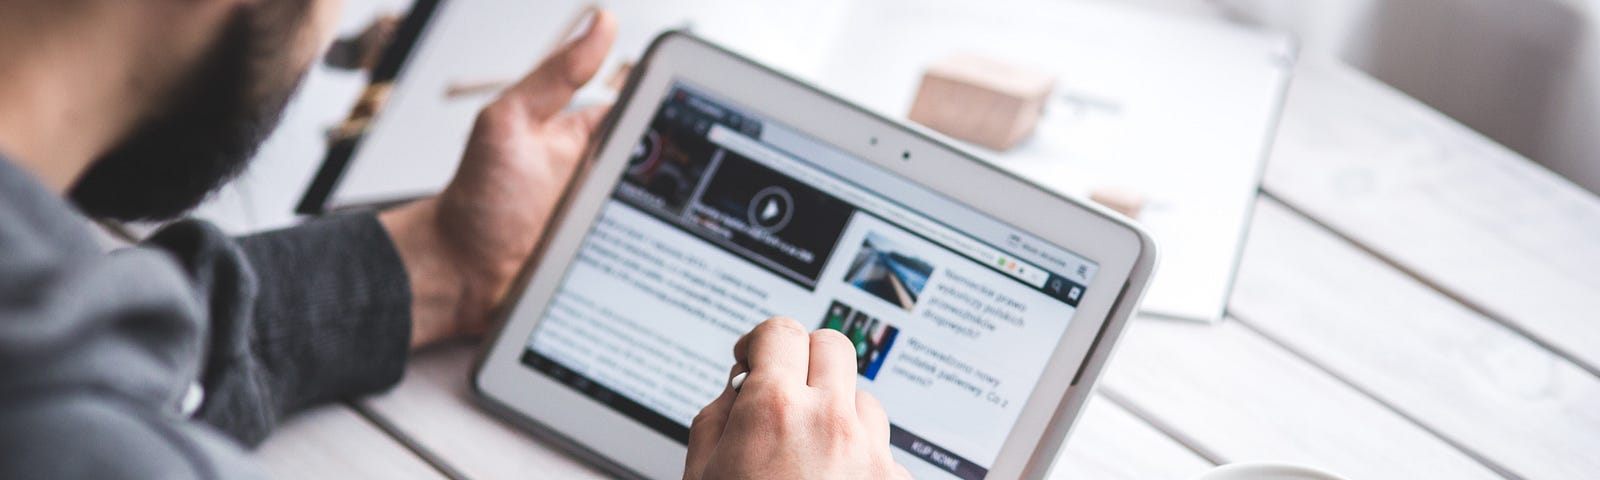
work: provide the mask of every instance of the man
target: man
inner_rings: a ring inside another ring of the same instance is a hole
[[[230,478],[259,476],[240,447],[258,443],[282,417],[317,403],[380,390],[398,381],[408,350],[444,338],[483,332],[518,267],[530,253],[604,108],[563,112],[574,91],[596,72],[616,33],[612,16],[597,13],[586,33],[560,49],[480,114],[454,180],[442,194],[385,212],[345,215],[233,240],[202,221],[173,222],[138,247],[104,254],[94,241],[87,216],[119,220],[161,220],[179,216],[241,170],[313,59],[328,41],[338,0],[0,0],[0,478]],[[791,320],[770,320],[738,342],[734,372],[749,372],[742,392],[726,391],[695,419],[685,478],[905,476],[888,454],[886,418],[874,399],[854,389],[853,355],[847,340],[833,332],[809,334]]]

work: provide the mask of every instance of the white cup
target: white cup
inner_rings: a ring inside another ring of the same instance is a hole
[[[1250,462],[1223,465],[1195,477],[1191,480],[1345,480],[1344,478],[1329,472],[1305,466],[1275,462]]]

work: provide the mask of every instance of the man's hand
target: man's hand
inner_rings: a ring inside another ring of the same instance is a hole
[[[688,480],[762,478],[807,479],[870,478],[910,479],[908,472],[890,457],[889,422],[880,404],[870,394],[856,391],[856,356],[850,341],[839,332],[825,329],[809,334],[794,320],[777,318],[765,321],[737,342],[734,349],[736,364],[732,373],[749,372],[739,393],[728,388],[692,420],[684,478]]]
[[[489,313],[505,294],[518,270],[534,249],[592,134],[608,107],[602,106],[574,112],[563,112],[576,90],[590,80],[602,64],[615,36],[615,20],[607,11],[597,11],[585,33],[554,51],[532,72],[480,112],[454,179],[439,196],[400,207],[379,216],[395,241],[409,276],[414,294],[412,347],[457,335],[482,333],[490,327]]]

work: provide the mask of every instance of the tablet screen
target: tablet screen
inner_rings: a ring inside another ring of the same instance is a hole
[[[982,478],[987,473],[1069,323],[1097,265],[873,165],[683,83],[674,85],[631,152],[630,161],[530,339],[521,362],[680,443],[686,442],[691,419],[725,387],[735,339],[769,316],[787,316],[810,327],[840,330],[856,345],[859,387],[881,399],[890,419],[894,456],[918,478]]]

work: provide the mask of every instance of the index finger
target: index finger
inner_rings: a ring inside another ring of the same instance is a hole
[[[797,386],[805,386],[807,382],[810,352],[810,338],[805,329],[792,319],[776,317],[761,323],[736,343],[734,353],[737,364],[748,369],[749,373],[745,386],[746,390],[758,384],[769,383]]]
[[[542,120],[551,118],[562,111],[571,100],[576,91],[591,79],[602,65],[610,49],[616,34],[615,19],[609,11],[596,9],[593,14],[585,33],[558,48],[542,61],[536,69],[502,94],[501,100],[517,102],[525,106],[533,117]]]
[[[695,416],[691,423],[686,455],[684,479],[698,479],[702,478],[710,458],[717,448],[733,403],[735,393],[730,385],[725,385],[723,392]],[[735,366],[729,374],[730,378],[743,371],[741,367]]]
[[[824,328],[810,333],[810,355],[809,359],[808,386],[834,392],[841,395],[849,395],[855,391],[857,375],[856,352],[855,345],[843,334],[836,330]]]

